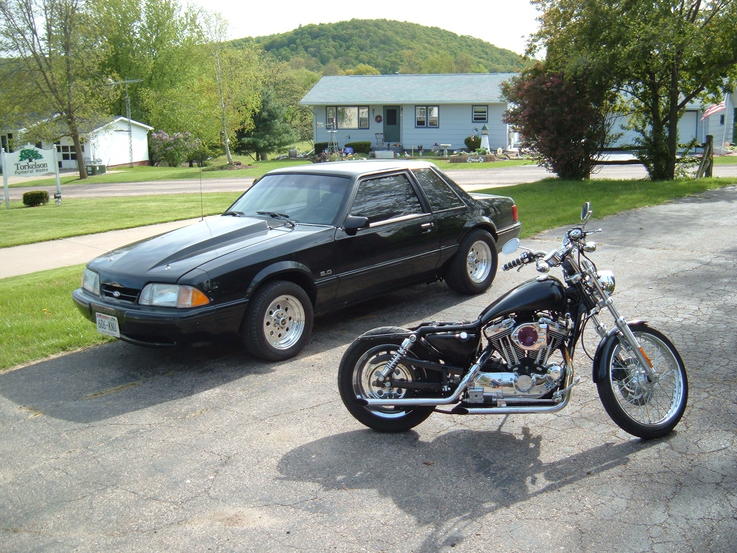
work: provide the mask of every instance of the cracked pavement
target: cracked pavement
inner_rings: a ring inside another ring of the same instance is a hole
[[[460,551],[727,552],[737,548],[737,360],[737,297],[733,289],[737,270],[737,187],[731,187],[655,207],[635,210],[589,223],[602,228],[594,261],[617,274],[616,303],[626,317],[645,319],[672,339],[686,362],[690,386],[689,406],[675,432],[666,439],[644,442],[621,431],[604,413],[591,380],[591,363],[579,348],[575,364],[582,379],[568,408],[554,415],[454,416],[435,414],[409,434],[381,435],[364,428],[342,407],[336,387],[337,364],[351,339],[369,328],[389,324],[406,326],[426,319],[469,320],[506,289],[536,275],[531,268],[499,274],[492,288],[482,296],[461,299],[440,283],[414,287],[319,320],[312,343],[296,360],[274,364],[255,362],[229,343],[177,350],[144,349],[118,342],[32,364],[0,375],[0,549],[4,552],[194,551],[251,552],[305,551],[426,553]],[[525,241],[533,249],[549,249],[558,245],[561,228]]]

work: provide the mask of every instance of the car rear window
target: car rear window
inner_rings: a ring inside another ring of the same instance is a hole
[[[427,168],[421,169],[413,169],[412,171],[420,185],[428,200],[433,211],[439,211],[464,206],[465,204],[445,181],[431,169]]]

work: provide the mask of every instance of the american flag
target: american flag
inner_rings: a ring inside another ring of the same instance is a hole
[[[725,101],[723,101],[718,104],[714,104],[708,107],[704,112],[701,121],[712,115],[726,109]]]

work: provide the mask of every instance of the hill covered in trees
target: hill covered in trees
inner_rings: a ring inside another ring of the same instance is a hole
[[[514,52],[494,46],[480,39],[459,35],[439,28],[383,19],[375,20],[354,20],[335,23],[304,25],[290,32],[260,37],[239,39],[232,44],[237,47],[255,43],[278,60],[286,62],[294,68],[298,67],[325,74],[354,73],[433,73],[512,72],[519,71],[524,65],[524,59]]]

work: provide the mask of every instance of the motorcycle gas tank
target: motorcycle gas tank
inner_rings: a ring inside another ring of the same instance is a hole
[[[480,316],[481,323],[485,324],[496,318],[513,312],[519,313],[548,310],[564,312],[566,308],[565,286],[557,278],[548,277],[540,280],[536,279],[527,281],[512,289],[498,298],[483,310]]]

